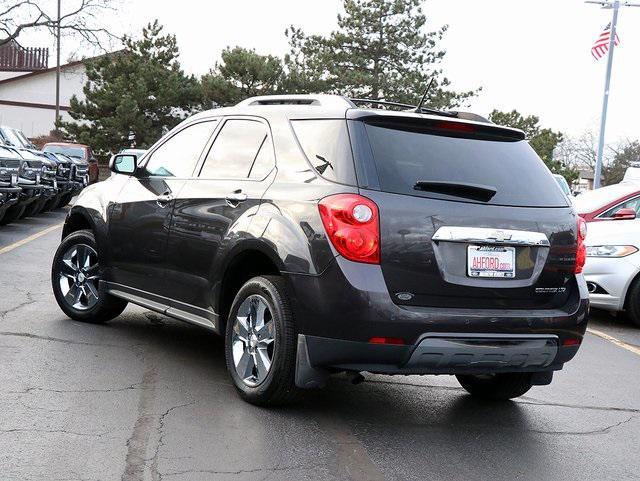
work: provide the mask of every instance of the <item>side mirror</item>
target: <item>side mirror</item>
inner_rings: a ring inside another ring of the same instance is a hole
[[[635,210],[630,208],[624,208],[619,210],[613,214],[613,219],[616,220],[631,220],[636,219],[637,215]]]
[[[112,157],[109,163],[110,170],[118,174],[131,175],[135,173],[137,166],[137,156],[130,154],[117,154]]]

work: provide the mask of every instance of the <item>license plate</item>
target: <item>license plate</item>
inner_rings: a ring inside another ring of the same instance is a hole
[[[468,246],[467,269],[467,273],[469,277],[504,278],[515,278],[515,247],[501,246]]]
[[[88,176],[84,176],[83,178],[83,182],[84,186],[87,186],[88,184]]]
[[[11,186],[16,186],[18,182],[18,178],[17,174],[12,174],[11,177]]]
[[[54,189],[57,189],[58,188],[57,184],[57,180],[54,179],[53,184]]]
[[[37,173],[36,176],[36,184],[39,184],[41,180],[41,177],[39,173]]]

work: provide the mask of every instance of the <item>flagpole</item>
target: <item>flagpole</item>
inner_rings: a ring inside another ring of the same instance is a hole
[[[601,119],[600,134],[594,176],[594,189],[601,187],[601,176],[603,161],[607,115],[610,89],[611,77],[616,39],[618,15],[620,4],[620,0],[613,1],[613,19],[611,25],[608,55],[606,76],[603,103]]]

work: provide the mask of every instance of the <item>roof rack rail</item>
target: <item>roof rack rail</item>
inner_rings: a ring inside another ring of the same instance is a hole
[[[423,113],[442,116],[449,117],[458,117],[458,112],[443,111],[435,109],[431,109],[426,107],[422,107],[418,108],[417,106],[408,104],[390,101],[374,100],[366,99],[353,98],[348,99],[355,104],[367,104],[387,106],[403,108],[413,111],[417,113]]]
[[[345,108],[349,108],[355,106],[346,98],[338,95],[322,94],[293,94],[289,95],[269,95],[252,97],[244,100],[237,104],[239,106],[256,106],[279,105],[295,105],[318,106]]]

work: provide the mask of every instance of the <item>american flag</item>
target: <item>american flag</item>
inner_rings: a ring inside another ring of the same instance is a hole
[[[611,35],[611,22],[605,28],[603,32],[595,42],[591,50],[592,55],[596,61],[604,56],[608,53]],[[617,47],[620,43],[620,39],[616,32],[615,44]]]

